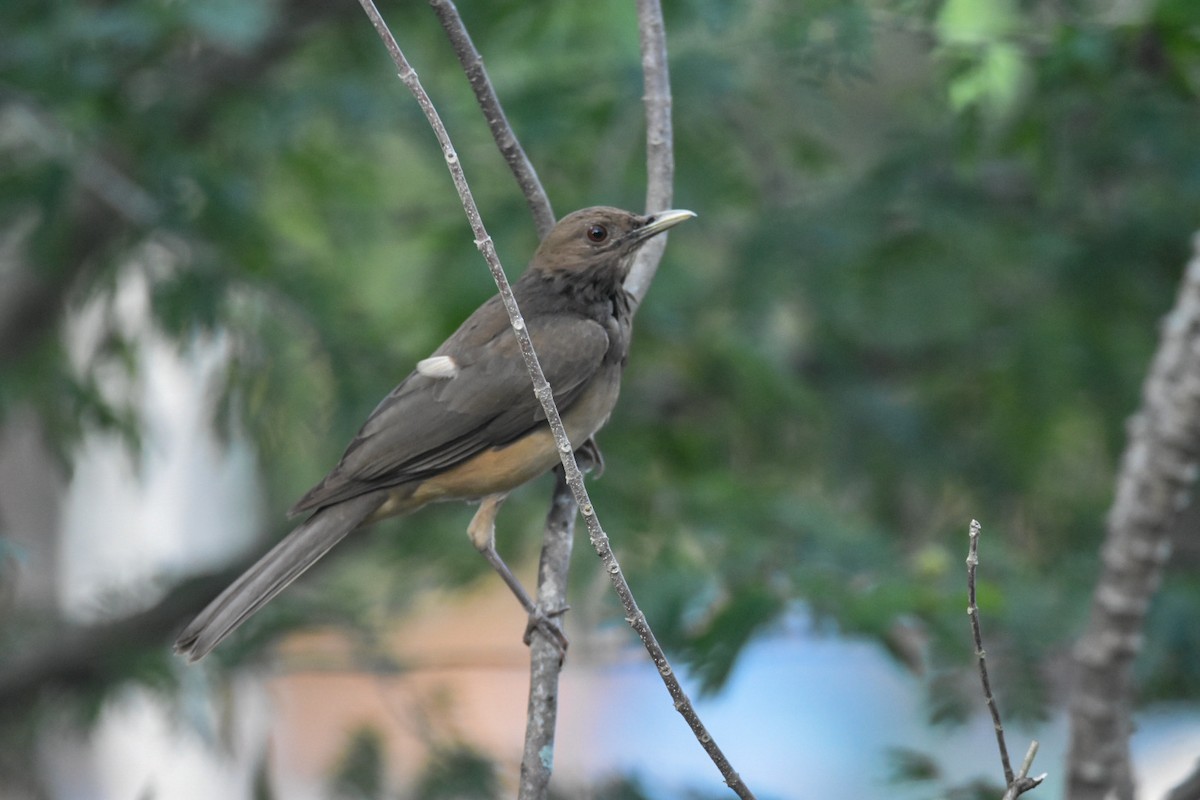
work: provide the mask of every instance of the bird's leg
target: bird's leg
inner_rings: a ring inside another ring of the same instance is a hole
[[[560,626],[550,618],[561,615],[567,609],[545,613],[534,601],[498,553],[495,546],[495,519],[508,494],[494,494],[483,498],[477,511],[468,526],[468,534],[473,544],[504,581],[529,615],[530,620],[524,636],[525,643],[529,644],[533,627],[537,627],[557,644],[564,655],[568,645],[568,641]]]

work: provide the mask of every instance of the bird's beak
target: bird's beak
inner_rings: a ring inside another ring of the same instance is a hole
[[[650,238],[678,224],[697,216],[694,212],[687,210],[668,210],[649,215],[646,224],[634,231],[633,236],[640,241]]]

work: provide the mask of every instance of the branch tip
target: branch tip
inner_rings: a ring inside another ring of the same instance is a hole
[[[975,649],[975,654],[985,703],[991,715],[996,735],[1001,762],[1004,772],[1007,798],[1014,787],[1014,776],[1006,745],[1001,718],[991,688],[986,663],[986,652],[983,644],[976,598],[976,574],[978,563],[977,549],[979,532],[981,527],[977,520],[972,519],[969,529],[969,554],[966,561],[967,567],[968,612]]]

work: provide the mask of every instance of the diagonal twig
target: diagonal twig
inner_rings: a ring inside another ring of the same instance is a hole
[[[587,525],[590,540],[602,562],[626,611],[626,619],[641,639],[667,687],[676,708],[681,713],[731,789],[744,800],[754,797],[701,722],[634,599],[589,498],[580,469],[553,399],[553,394],[539,363],[526,327],[491,239],[483,225],[456,151],[433,104],[372,0],[359,0],[398,69],[398,76],[414,96],[434,131],[475,237],[476,244],[493,275],[532,380],[534,392],[542,407],[556,442],[567,481]]]
[[[656,3],[641,3],[638,16],[644,78],[647,127],[647,212],[671,206],[674,167],[669,73],[661,8]],[[480,57],[452,0],[430,0],[475,94],[496,143],[510,167],[534,215],[540,237],[554,224],[549,202],[535,172],[509,124]],[[525,743],[521,769],[520,798],[544,798],[551,773],[558,678],[562,663],[555,645],[536,633],[531,642],[531,679]],[[566,609],[567,572],[577,506],[564,479],[557,481],[545,529],[538,583],[538,601],[541,608]],[[647,253],[642,250],[625,286],[639,304],[661,260],[665,239]]]
[[[543,238],[553,226],[555,218],[550,202],[537,174],[509,123],[480,56],[452,0],[429,0],[466,75],[495,142],[506,161],[531,211],[539,239]],[[519,800],[539,799],[546,797],[551,776],[555,743],[559,678],[563,663],[560,645],[535,627],[530,638],[530,685],[518,796]],[[554,487],[544,529],[537,585],[537,603],[539,608],[565,612],[567,605],[567,582],[578,506],[560,468]],[[562,615],[556,615],[552,618],[561,625]]]
[[[448,37],[470,84],[498,147],[514,175],[531,211],[539,239],[543,238],[555,224],[555,218],[551,204],[534,168],[508,122],[479,53],[475,47],[452,0],[429,0]]]
[[[555,218],[549,199],[537,174],[509,123],[478,52],[454,3],[449,0],[429,0],[467,77],[496,144],[509,166],[530,209],[539,239],[544,238],[554,224]],[[530,685],[518,795],[520,800],[545,798],[552,772],[558,704],[558,687],[562,664],[561,646],[535,627],[530,638]],[[559,469],[544,529],[537,585],[537,603],[539,608],[565,611],[567,607],[567,581],[578,506]],[[561,615],[553,617],[561,625]]]

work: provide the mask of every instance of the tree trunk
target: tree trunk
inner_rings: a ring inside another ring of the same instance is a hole
[[[1190,498],[1200,450],[1200,238],[1193,241],[1195,252],[1186,272],[1175,307],[1163,322],[1160,344],[1144,384],[1141,408],[1129,422],[1129,439],[1116,483],[1116,496],[1108,518],[1102,569],[1093,597],[1090,623],[1074,649],[1075,679],[1070,706],[1070,742],[1068,764],[1068,800],[1132,799],[1134,782],[1129,749],[1133,695],[1132,666],[1141,648],[1145,616],[1171,550],[1170,528]]]

